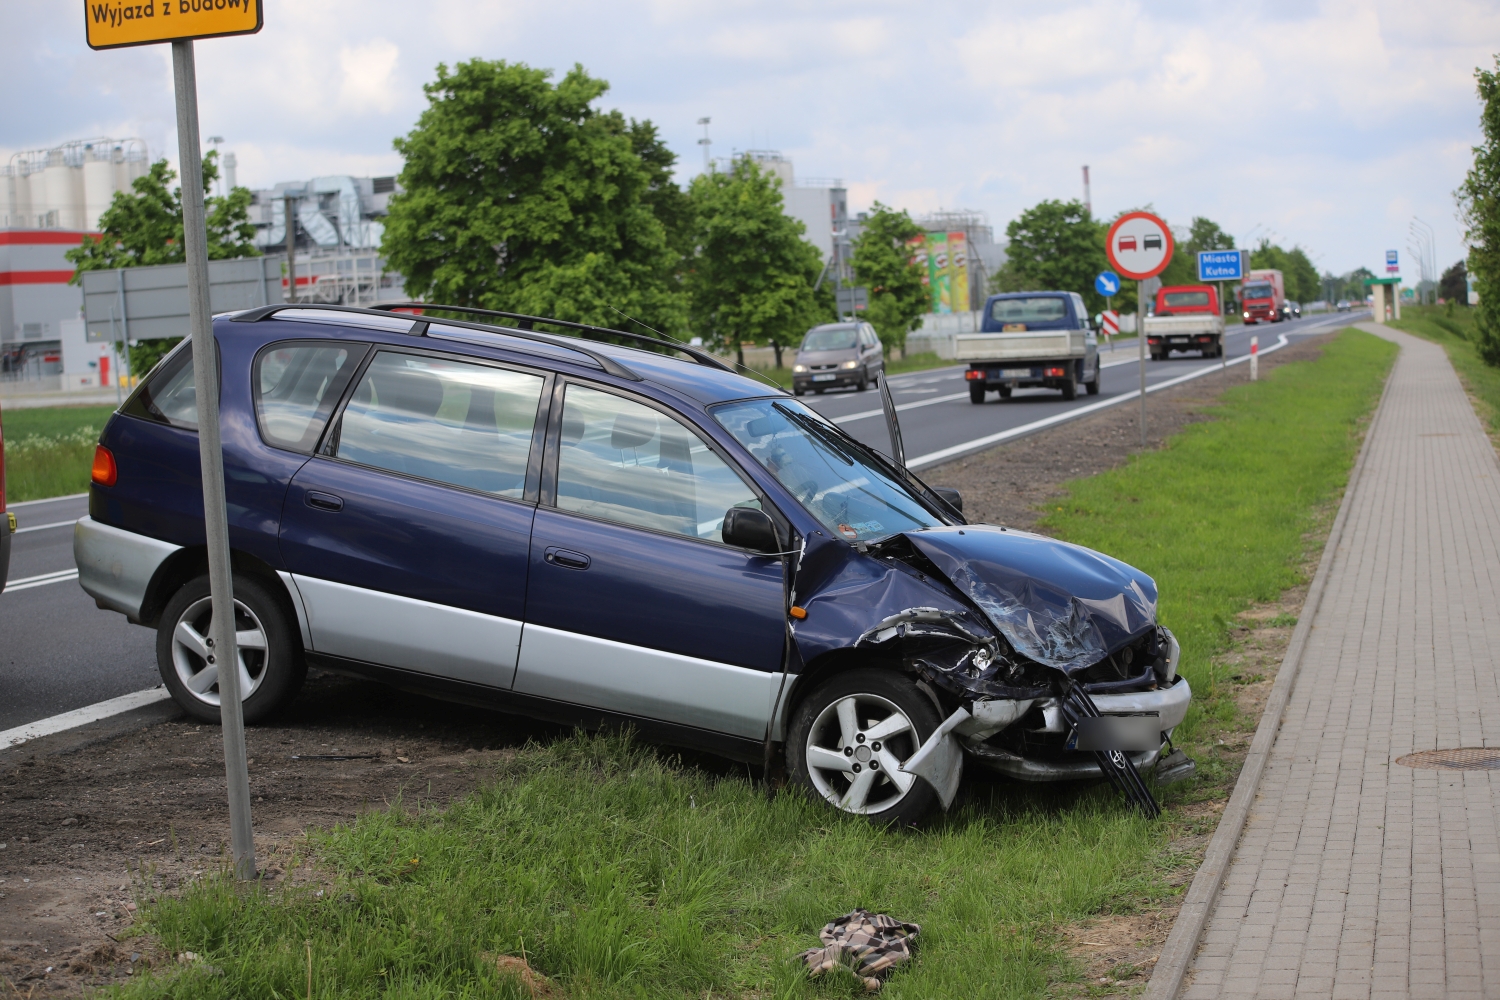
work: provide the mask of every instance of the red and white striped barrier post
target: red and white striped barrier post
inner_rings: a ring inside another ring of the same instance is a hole
[[[1102,313],[1102,331],[1105,336],[1107,345],[1112,352],[1113,349],[1112,336],[1118,334],[1119,326],[1119,316],[1117,312],[1108,310]]]
[[[1258,335],[1253,335],[1251,340],[1250,355],[1250,380],[1255,382],[1258,378]]]

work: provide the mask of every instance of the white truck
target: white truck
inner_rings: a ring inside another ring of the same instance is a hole
[[[1075,400],[1081,383],[1090,395],[1098,395],[1100,374],[1096,335],[1089,324],[1082,297],[1075,293],[1050,291],[991,295],[986,302],[980,332],[955,335],[956,360],[969,364],[965,376],[973,404],[984,403],[988,391],[997,391],[1001,399],[1008,399],[1015,388],[1036,387],[1060,389],[1064,400]]]
[[[1209,285],[1163,287],[1158,290],[1152,314],[1143,321],[1147,346],[1153,360],[1165,360],[1172,351],[1198,351],[1205,359],[1222,356],[1225,323],[1215,289]]]

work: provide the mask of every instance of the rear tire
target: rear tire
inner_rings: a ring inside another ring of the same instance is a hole
[[[246,725],[263,721],[294,698],[305,679],[306,669],[300,635],[284,598],[254,578],[236,575],[233,582],[236,611],[237,650],[240,667],[242,716]],[[157,654],[159,671],[169,692],[184,712],[205,723],[220,721],[219,689],[215,678],[218,667],[206,663],[206,645],[212,617],[208,576],[201,576],[183,585],[168,603],[158,625]]]
[[[1066,380],[1061,387],[1063,401],[1072,401],[1077,398],[1078,390],[1078,382],[1076,373]]]
[[[979,381],[969,382],[969,395],[971,403],[976,404],[981,404],[985,402],[986,391],[986,387],[984,383]],[[1003,388],[1001,393],[1004,394]]]
[[[1101,373],[1097,365],[1092,381],[1085,383],[1085,387],[1088,395],[1093,396],[1097,396],[1100,391],[1100,385]]]
[[[900,771],[898,765],[910,758],[941,722],[936,707],[909,677],[881,669],[857,668],[837,675],[820,685],[797,705],[788,731],[787,760],[791,779],[839,810],[868,817],[873,823],[912,825],[931,812],[938,799],[935,791],[926,781]]]

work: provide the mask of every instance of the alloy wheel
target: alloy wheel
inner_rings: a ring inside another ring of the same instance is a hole
[[[899,768],[920,746],[912,721],[893,701],[870,693],[844,696],[826,706],[815,719],[808,733],[805,755],[808,774],[818,793],[840,810],[863,815],[880,813],[894,806],[908,794],[917,778]]]
[[[214,706],[220,706],[218,679],[219,664],[207,662],[211,651],[209,642],[212,613],[211,597],[204,597],[192,603],[177,620],[172,637],[172,661],[178,677],[188,692],[201,702]],[[241,701],[247,701],[267,675],[267,642],[264,625],[243,602],[235,600],[236,645]]]

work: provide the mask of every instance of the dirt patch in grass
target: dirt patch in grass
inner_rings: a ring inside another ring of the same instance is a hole
[[[21,996],[73,995],[134,973],[141,964],[168,960],[130,932],[136,911],[159,893],[171,893],[226,863],[228,830],[221,732],[169,711],[164,722],[100,737],[88,729],[46,737],[0,754],[0,989],[8,981]],[[408,695],[371,683],[314,672],[289,714],[279,722],[247,729],[253,815],[260,868],[271,882],[297,876],[302,830],[349,820],[364,810],[394,803],[446,803],[473,790],[503,757],[530,737],[554,737],[560,730],[497,714]]]
[[[137,908],[225,865],[227,825],[220,731],[163,711],[161,722],[100,734],[97,727],[48,737],[0,754],[0,981],[19,995],[64,996],[123,980],[145,964],[176,962],[132,930]],[[304,829],[334,825],[398,801],[446,803],[479,787],[501,761],[529,738],[550,739],[562,729],[398,692],[373,683],[315,673],[286,718],[247,731],[258,860],[272,882],[314,877],[301,863]],[[1232,647],[1214,667],[1224,677],[1235,677],[1233,721],[1212,723],[1212,750],[1199,754],[1200,778],[1167,796],[1170,843],[1160,860],[1170,884],[1184,887],[1194,872],[1230,793],[1301,604],[1300,588],[1276,604],[1247,612]],[[1067,480],[1116,468],[1140,445],[1134,407],[1122,407],[932,470],[929,481],[962,489],[970,518],[1030,528]],[[1129,991],[1143,984],[1176,915],[1176,898],[1164,905],[1136,906],[1057,929],[1076,968],[1060,971],[1061,990]],[[1150,447],[1205,415],[1224,386],[1244,382],[1248,372],[1240,365],[1224,380],[1214,375],[1150,397]],[[1262,370],[1318,356],[1320,337],[1263,357]],[[738,766],[704,757],[700,765],[710,769]]]

